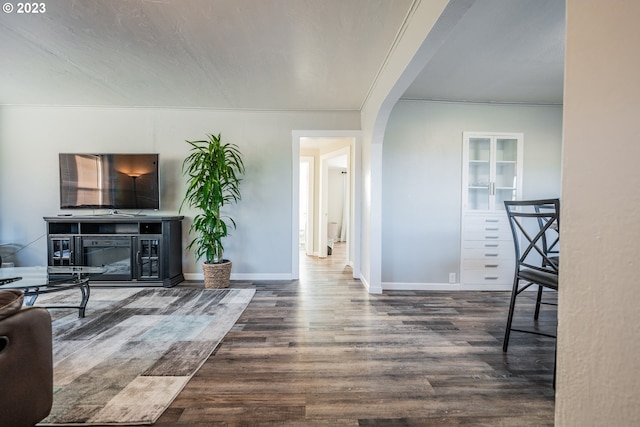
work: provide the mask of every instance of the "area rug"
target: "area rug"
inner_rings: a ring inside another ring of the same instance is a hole
[[[255,293],[255,289],[147,288],[92,288],[85,318],[78,318],[78,310],[50,309],[53,321],[54,383],[54,398],[52,412],[40,425],[143,425],[155,422],[211,354],[245,309]],[[80,296],[78,292],[61,292],[42,296],[36,305],[69,303]]]

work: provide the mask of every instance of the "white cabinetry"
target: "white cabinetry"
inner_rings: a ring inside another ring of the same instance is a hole
[[[510,285],[513,279],[514,267],[514,252],[512,236],[505,212],[492,214],[484,213],[464,213],[462,217],[461,274],[461,284],[466,285],[495,285],[499,287]]]
[[[461,251],[461,284],[470,287],[484,287],[496,289],[508,289],[512,283],[514,268],[514,252],[511,232],[504,209],[504,200],[516,200],[520,198],[522,186],[522,157],[523,135],[519,133],[492,133],[464,132],[463,137],[463,153]]]

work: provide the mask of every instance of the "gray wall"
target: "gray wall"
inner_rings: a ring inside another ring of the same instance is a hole
[[[46,265],[45,223],[41,217],[59,214],[58,152],[160,152],[161,186],[161,212],[175,214],[178,210],[185,188],[180,168],[188,149],[185,139],[203,139],[206,133],[222,133],[223,141],[237,143],[243,153],[247,172],[241,185],[242,201],[230,210],[239,227],[225,243],[225,256],[233,260],[235,278],[288,279],[291,274],[292,252],[291,220],[292,208],[292,131],[309,129],[350,130],[359,128],[359,112],[269,112],[193,110],[183,109],[38,107],[4,107],[0,108],[0,244],[14,243],[25,248],[16,255],[18,266]],[[183,260],[185,274],[201,274],[201,270],[192,253],[184,253]],[[194,212],[185,210],[183,248],[187,242],[187,229]]]
[[[560,177],[562,126],[562,108],[558,106],[530,106],[445,103],[401,100],[392,111],[384,138],[382,164],[382,280],[384,284],[410,284],[447,283],[451,271],[459,277],[460,247],[462,131],[524,132],[524,161],[523,198],[556,197],[560,196]]]

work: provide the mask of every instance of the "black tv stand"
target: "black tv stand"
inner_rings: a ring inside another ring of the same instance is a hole
[[[74,266],[105,267],[105,273],[91,278],[93,286],[98,284],[131,286],[156,285],[171,287],[184,280],[182,269],[182,216],[141,215],[113,213],[112,214],[44,217],[47,226],[48,266]]]

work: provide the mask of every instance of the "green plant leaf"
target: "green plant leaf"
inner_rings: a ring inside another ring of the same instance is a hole
[[[241,180],[240,175],[244,174],[245,170],[241,153],[237,145],[228,143],[221,143],[221,135],[207,134],[207,140],[191,141],[186,141],[190,146],[189,153],[182,163],[182,173],[187,179],[187,189],[179,209],[180,213],[185,205],[200,212],[194,218],[189,230],[192,239],[187,246],[187,250],[194,250],[197,259],[205,258],[206,262],[221,262],[223,258],[223,239],[228,236],[229,227],[236,228],[236,223],[231,217],[221,215],[221,209],[226,205],[238,202],[241,198],[239,187]]]

